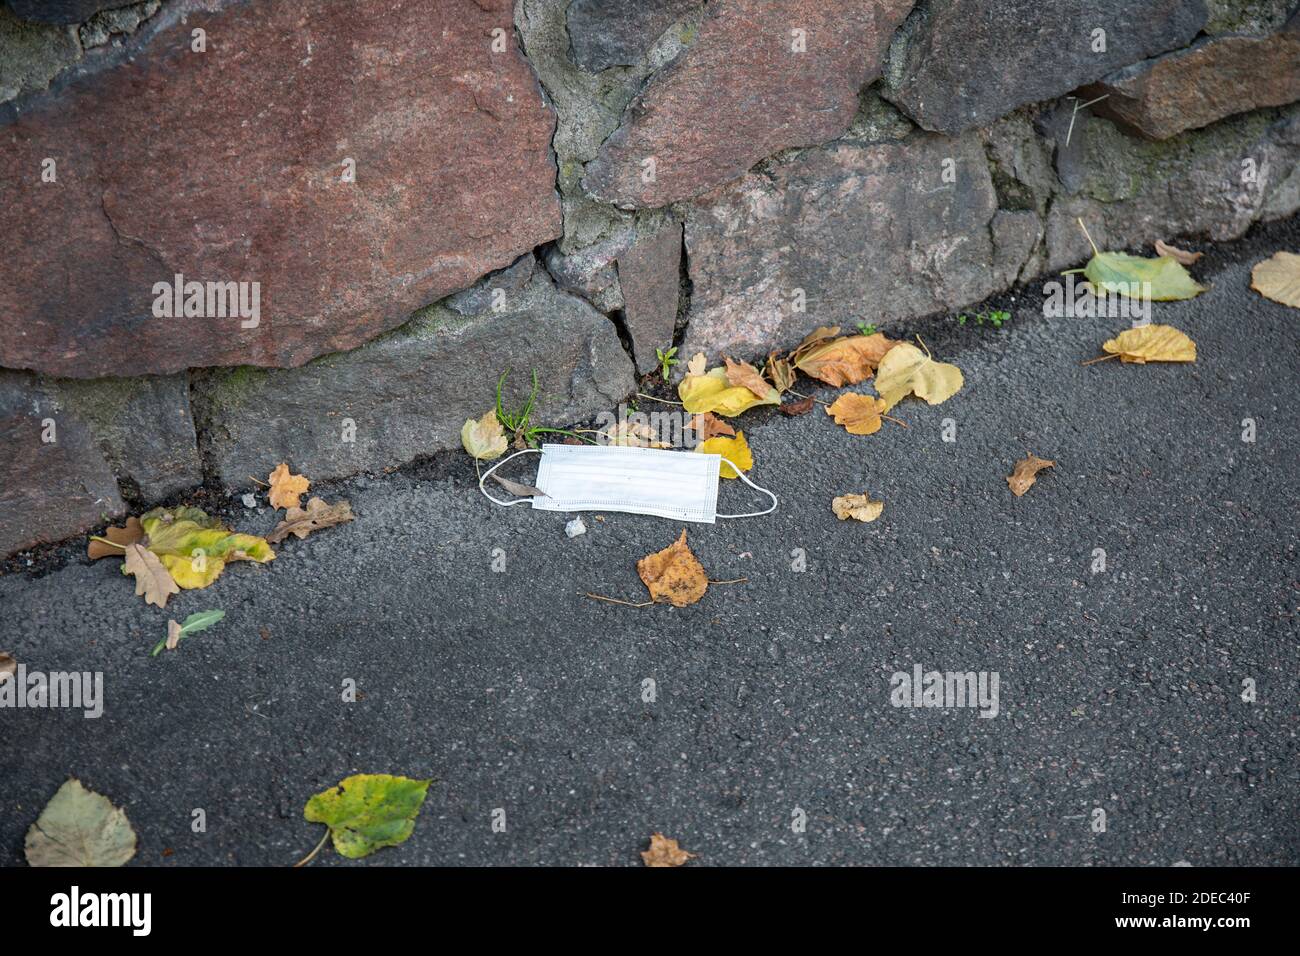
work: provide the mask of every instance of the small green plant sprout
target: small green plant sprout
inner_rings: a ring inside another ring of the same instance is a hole
[[[534,447],[540,440],[540,436],[547,434],[558,434],[581,439],[581,437],[568,430],[532,425],[531,420],[539,388],[539,382],[536,370],[532,372],[532,384],[529,396],[523,408],[517,412],[509,412],[503,407],[502,390],[509,372],[508,368],[500,377],[496,386],[496,415],[503,428],[514,436],[514,442],[517,447]]]
[[[1000,328],[1003,324],[1011,320],[1011,313],[1004,310],[993,310],[989,311],[982,311],[973,315],[961,313],[955,318],[958,324],[964,326],[970,319],[974,319],[976,325],[982,326],[987,322],[996,328]]]
[[[675,357],[679,348],[675,346],[671,346],[665,350],[665,349],[656,348],[656,355],[660,365],[661,376],[666,383],[669,379],[669,375],[672,367],[679,363]]]
[[[860,335],[871,335],[877,333],[877,327],[873,324],[861,320],[856,323],[856,327]]]

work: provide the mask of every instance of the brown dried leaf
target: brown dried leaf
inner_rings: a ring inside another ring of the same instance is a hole
[[[719,436],[735,436],[735,431],[733,427],[710,412],[695,414],[689,425],[700,443]]]
[[[1271,300],[1295,308],[1300,308],[1300,255],[1279,250],[1274,256],[1253,266],[1251,288]]]
[[[302,540],[315,530],[336,525],[350,521],[354,518],[348,501],[342,500],[333,504],[328,504],[318,497],[313,497],[309,501],[306,509],[294,507],[287,510],[285,517],[267,537],[267,542],[273,544],[283,541],[291,533]]]
[[[1018,497],[1023,496],[1034,483],[1038,472],[1046,468],[1054,467],[1055,461],[1042,459],[1030,453],[1028,457],[1017,462],[1011,475],[1006,480],[1013,494]]]
[[[871,522],[877,519],[883,511],[885,505],[884,501],[872,501],[867,494],[851,494],[834,498],[832,502],[833,513],[841,520],[853,519],[863,522]]]
[[[12,678],[17,669],[17,661],[10,653],[4,652],[0,652],[0,685]]]
[[[1157,256],[1173,258],[1183,266],[1190,266],[1203,257],[1204,253],[1200,252],[1190,252],[1166,243],[1158,239],[1154,245]]]
[[[301,475],[292,475],[286,463],[282,463],[267,477],[270,484],[269,501],[273,508],[299,508],[301,495],[307,491],[310,483],[308,479]]]
[[[846,393],[841,395],[826,409],[826,413],[834,418],[835,422],[845,428],[850,434],[861,435],[871,434],[879,430],[882,424],[881,415],[886,409],[886,403],[877,397],[855,393]]]
[[[805,414],[812,410],[815,400],[811,397],[806,397],[799,400],[781,405],[779,410],[786,416],[793,417]]]
[[[810,348],[799,356],[795,363],[799,370],[832,386],[841,387],[860,383],[872,374],[886,353],[896,345],[899,341],[890,339],[882,333],[877,332],[870,335],[858,335],[835,339]]]
[[[133,543],[126,546],[124,556],[123,573],[136,576],[136,595],[144,595],[147,604],[153,604],[164,609],[169,596],[179,592],[179,587],[159,558],[139,543]]]
[[[124,526],[120,527],[109,526],[102,537],[107,538],[111,545],[105,542],[92,539],[88,542],[87,553],[89,559],[93,561],[103,557],[110,556],[122,557],[124,546],[140,541],[144,536],[144,532],[139,520],[133,516],[128,518]],[[120,545],[122,547],[113,547],[112,544]]]
[[[790,357],[793,362],[801,355],[813,347],[839,335],[841,327],[837,326],[827,326],[817,328],[806,336],[792,352]]]
[[[705,375],[707,368],[707,359],[703,352],[699,352],[692,357],[687,364],[687,374],[695,376]]]
[[[599,431],[596,438],[601,444],[628,447],[669,448],[669,444],[660,440],[654,428],[647,423],[628,420],[622,420]]]
[[[679,845],[676,839],[665,838],[661,833],[656,832],[651,836],[649,849],[640,853],[647,867],[679,867],[698,855],[684,850]]]
[[[783,393],[793,387],[796,377],[796,371],[787,359],[778,358],[776,350],[768,354],[765,371],[768,378],[779,392]]]
[[[683,607],[698,602],[706,592],[708,584],[707,574],[686,543],[686,531],[683,530],[679,539],[667,548],[641,559],[637,564],[638,574],[648,588],[653,602],[665,598],[676,607]]]
[[[167,627],[167,636],[165,642],[165,646],[167,650],[174,650],[178,645],[182,635],[182,628],[180,624],[174,620],[169,619]]]
[[[727,382],[730,386],[747,388],[760,399],[767,399],[771,393],[773,386],[764,379],[757,369],[747,363],[735,361],[727,356],[726,361],[726,376]]]
[[[536,487],[504,478],[494,473],[492,477],[508,491],[513,494],[519,497],[545,497],[545,493]]]

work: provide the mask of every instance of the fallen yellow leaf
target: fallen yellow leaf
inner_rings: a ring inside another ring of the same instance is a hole
[[[934,361],[932,356],[909,343],[898,343],[889,350],[881,360],[876,372],[875,381],[876,390],[885,402],[885,412],[907,395],[912,393],[933,405],[942,403],[962,388],[964,381],[961,371],[954,365]]]
[[[1124,363],[1144,364],[1148,362],[1194,362],[1196,358],[1196,345],[1184,332],[1170,326],[1153,324],[1126,330],[1114,338],[1104,342],[1102,347],[1105,352],[1118,355]]]
[[[649,849],[640,853],[647,867],[677,867],[698,856],[679,847],[677,839],[665,838],[661,833],[656,832],[651,836]]]
[[[702,598],[708,587],[707,574],[686,543],[686,531],[683,530],[679,539],[667,548],[641,559],[637,564],[638,574],[648,588],[653,602],[665,598],[676,607],[682,607],[696,603]]]
[[[1018,497],[1023,496],[1036,480],[1037,473],[1046,468],[1054,467],[1056,461],[1043,459],[1031,454],[1027,457],[1017,462],[1011,475],[1006,479],[1012,493]]]
[[[857,384],[871,376],[885,355],[899,343],[878,332],[870,335],[857,335],[834,339],[810,347],[795,360],[795,367],[807,374],[835,387]]]
[[[1269,299],[1294,308],[1300,308],[1300,256],[1289,252],[1279,251],[1269,259],[1259,263],[1252,270],[1252,289]]]
[[[283,508],[300,507],[300,496],[308,490],[310,482],[305,476],[291,474],[287,463],[281,463],[268,477],[270,488],[268,498],[273,508]]]
[[[479,460],[491,460],[501,456],[507,450],[507,441],[501,424],[494,410],[489,410],[477,420],[471,419],[466,421],[461,431],[462,445],[471,456]]]
[[[841,395],[829,406],[825,409],[827,414],[832,416],[836,423],[844,427],[849,434],[862,435],[871,434],[879,430],[882,424],[881,415],[886,409],[884,401],[876,397],[857,393],[846,393]]]
[[[885,505],[884,501],[872,501],[867,494],[851,494],[834,498],[832,502],[832,508],[837,517],[841,520],[846,520],[850,518],[863,522],[871,522],[877,519],[883,511]]]
[[[738,477],[737,471],[749,471],[753,466],[752,454],[742,430],[734,438],[720,436],[711,438],[699,444],[694,451],[711,454],[720,454],[725,460],[720,465],[720,474],[722,478],[734,479]],[[735,464],[734,469],[728,462]]]
[[[686,411],[692,414],[711,412],[728,417],[734,417],[753,407],[764,404],[779,405],[781,395],[774,387],[768,386],[767,398],[759,398],[749,387],[733,386],[728,382],[726,369],[717,367],[702,375],[688,374],[679,385],[678,390]]]

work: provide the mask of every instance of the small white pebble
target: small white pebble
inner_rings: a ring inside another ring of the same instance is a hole
[[[250,508],[255,508],[257,504],[255,495],[251,493],[247,493],[242,496],[241,500],[245,507]]]
[[[587,529],[580,516],[568,522],[565,527],[565,532],[568,537],[572,538],[586,533]]]

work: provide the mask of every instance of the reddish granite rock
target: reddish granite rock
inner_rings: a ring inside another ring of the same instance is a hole
[[[1115,72],[1084,92],[1088,99],[1107,97],[1094,105],[1095,110],[1156,139],[1166,139],[1188,129],[1201,128],[1233,114],[1268,106],[1280,106],[1300,99],[1300,14],[1295,15],[1280,33],[1263,37],[1229,35],[1205,39],[1187,50],[1175,52]]]
[[[758,161],[784,148],[824,143],[844,132],[854,116],[861,87],[879,76],[880,62],[893,32],[910,10],[914,0],[719,0],[710,7],[694,45],[657,75],[627,109],[621,125],[587,168],[583,185],[599,198],[629,207],[654,207],[695,196],[743,174]],[[795,29],[804,31],[806,51],[794,53]],[[654,159],[651,182],[646,160]]]
[[[667,349],[672,343],[678,309],[682,239],[682,228],[679,222],[670,222],[657,232],[635,244],[618,258],[618,276],[625,305],[625,323],[632,342],[637,369],[642,375],[659,367],[656,349]]]
[[[168,372],[209,365],[295,366],[321,353],[350,348],[404,322],[412,310],[457,290],[561,232],[550,141],[555,122],[528,64],[513,44],[512,0],[422,0],[368,5],[364,10],[326,0],[248,4],[220,0],[177,0],[119,54],[79,68],[58,92],[29,99],[0,114],[0,234],[19,237],[0,262],[0,365],[76,377]],[[244,329],[239,318],[155,318],[153,286],[180,273],[188,282],[260,282],[260,325]],[[39,180],[44,157],[57,161],[57,183]],[[207,52],[190,52],[191,30],[206,30]],[[340,181],[346,158],[356,162],[356,183]],[[492,30],[501,28],[507,51],[492,53]]]

